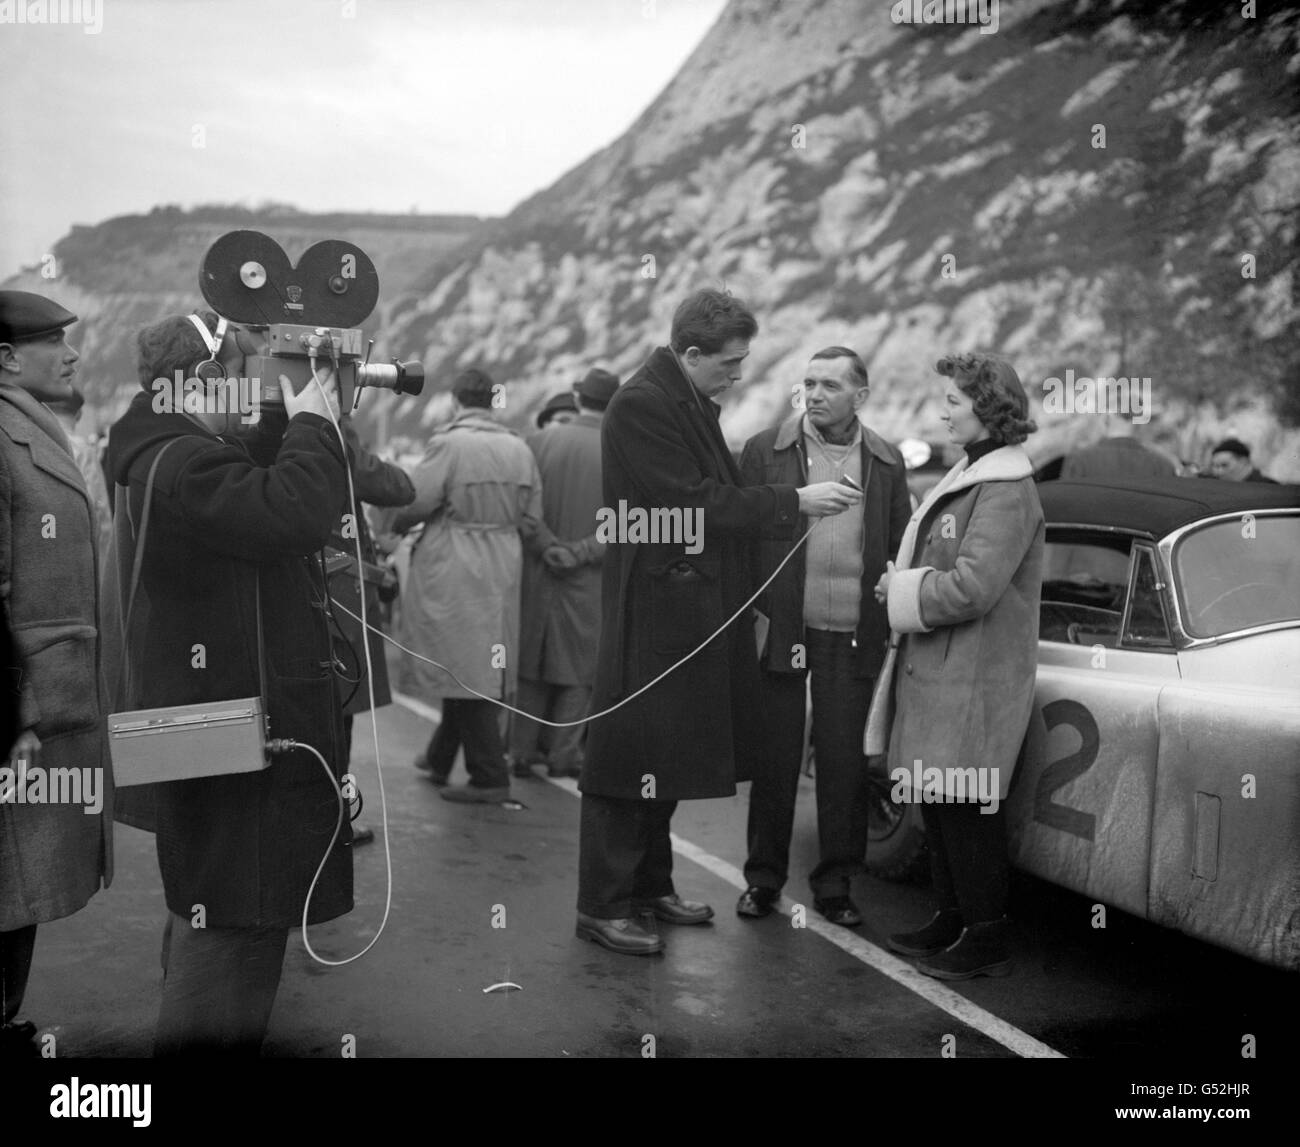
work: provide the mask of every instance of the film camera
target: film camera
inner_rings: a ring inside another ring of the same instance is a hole
[[[295,393],[311,382],[313,362],[318,370],[332,365],[338,376],[340,409],[345,412],[356,407],[363,387],[381,387],[401,394],[420,395],[425,379],[420,362],[371,363],[359,324],[371,313],[378,299],[379,283],[374,264],[361,248],[343,240],[326,240],[312,245],[293,266],[279,244],[261,232],[242,230],[221,235],[206,252],[200,267],[200,290],[216,314],[245,328],[261,340],[259,354],[246,356],[245,371],[261,380],[262,402],[272,405],[284,405],[278,381],[281,374],[292,379]]]

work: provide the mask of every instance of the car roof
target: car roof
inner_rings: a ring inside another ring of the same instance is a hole
[[[1069,523],[1116,527],[1143,533],[1159,539],[1186,524],[1214,515],[1278,508],[1300,508],[1300,487],[1256,482],[1237,482],[1205,478],[1176,478],[1172,477],[1077,481],[1045,481],[1038,487],[1047,524]]]

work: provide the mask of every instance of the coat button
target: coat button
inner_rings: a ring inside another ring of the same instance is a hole
[[[905,674],[909,675],[913,675],[913,667],[911,663],[907,663],[905,666]]]

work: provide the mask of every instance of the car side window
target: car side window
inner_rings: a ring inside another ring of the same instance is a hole
[[[1128,615],[1124,633],[1124,643],[1141,646],[1171,646],[1171,638],[1162,603],[1157,569],[1152,550],[1140,545],[1134,555],[1135,568]]]
[[[1129,585],[1131,539],[1123,535],[1078,530],[1049,531],[1046,541],[1040,611],[1040,639],[1078,645],[1116,647],[1119,643],[1121,624]]]

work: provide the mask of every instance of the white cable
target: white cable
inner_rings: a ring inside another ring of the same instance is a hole
[[[754,593],[736,612],[702,643],[648,683],[617,703],[600,712],[569,722],[554,722],[525,712],[505,702],[481,693],[466,684],[449,668],[408,648],[379,629],[371,630],[402,651],[447,673],[460,686],[476,696],[511,712],[551,728],[565,728],[583,725],[609,714],[634,700],[699,653],[722,633],[756,601],[786,565],[822,519],[818,518],[812,523],[770,575]],[[363,620],[344,606],[331,598],[332,603],[357,620]]]
[[[324,757],[313,747],[296,741],[292,744],[311,751],[321,762],[339,801],[339,817],[334,834],[311,883],[304,906],[301,927],[304,945],[313,959],[326,966],[342,966],[357,960],[371,949],[382,934],[390,916],[393,883],[386,796],[383,780],[375,705],[373,666],[366,631],[371,628],[368,622],[359,523],[355,523],[354,534],[361,613],[360,617],[340,605],[348,614],[361,621],[371,719],[373,745],[380,792],[386,872],[386,891],[384,912],[377,932],[362,950],[344,960],[330,960],[317,955],[308,938],[308,914],[311,896],[336,842],[341,828],[345,805],[343,794]],[[311,352],[309,359],[312,378],[325,402],[326,413],[334,428],[341,447],[349,491],[349,513],[357,514],[358,509],[351,469],[347,456],[347,447],[340,425],[318,376],[316,367],[317,355]],[[328,580],[325,588],[328,596]]]

